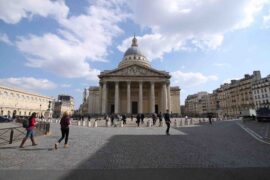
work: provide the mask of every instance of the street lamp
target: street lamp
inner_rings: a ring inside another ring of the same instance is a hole
[[[39,114],[41,118],[41,107],[42,105],[40,103],[40,113]]]

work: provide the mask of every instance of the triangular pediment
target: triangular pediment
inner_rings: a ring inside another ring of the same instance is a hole
[[[99,76],[145,76],[160,76],[158,77],[170,76],[167,72],[155,70],[155,69],[142,66],[138,65],[132,65],[122,68],[118,68],[114,70],[110,71],[105,71]]]

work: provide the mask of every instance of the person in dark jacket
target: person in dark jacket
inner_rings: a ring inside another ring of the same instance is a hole
[[[111,121],[111,125],[115,124],[114,123],[114,119],[115,117],[113,113],[112,113],[110,117]]]
[[[36,146],[37,144],[35,143],[34,134],[34,129],[37,123],[36,120],[36,114],[35,112],[33,113],[32,114],[28,120],[28,124],[29,124],[27,128],[26,129],[27,132],[25,137],[23,139],[21,143],[20,148],[23,148],[24,143],[25,143],[29,136],[32,142],[32,146]]]
[[[123,113],[122,118],[123,124],[126,124],[126,115],[124,114]]]
[[[209,122],[212,126],[212,114],[210,112],[208,115]]]
[[[160,112],[157,116],[159,120],[159,126],[162,126],[162,113]]]
[[[57,149],[59,144],[60,144],[60,143],[65,137],[65,141],[64,148],[67,148],[68,146],[67,142],[68,143],[69,132],[70,118],[68,114],[68,112],[64,112],[63,116],[60,121],[61,129],[62,136],[55,145],[55,149]]]
[[[169,135],[171,134],[169,134],[170,124],[171,122],[170,117],[169,110],[166,110],[166,112],[164,116],[165,121],[167,126],[166,134]]]
[[[155,112],[154,114],[153,112],[152,116],[153,124],[155,127],[157,117]]]
[[[138,128],[140,124],[140,122],[141,114],[140,116],[139,112],[136,117],[137,120],[136,121]]]
[[[140,119],[141,117],[141,123],[144,124],[144,119],[145,117],[143,113],[142,112]]]

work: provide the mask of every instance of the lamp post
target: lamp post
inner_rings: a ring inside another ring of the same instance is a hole
[[[41,107],[42,105],[40,103],[40,113],[39,114],[41,119]]]

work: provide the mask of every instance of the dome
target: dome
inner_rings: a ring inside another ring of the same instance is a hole
[[[132,40],[132,44],[130,48],[128,48],[124,54],[123,60],[119,63],[119,68],[125,67],[133,64],[137,64],[142,65],[147,67],[151,67],[150,63],[144,55],[142,51],[138,48],[138,45],[136,37],[134,35],[134,38]]]
[[[124,57],[130,55],[135,55],[144,56],[142,52],[138,47],[134,46],[133,46],[129,48],[128,48],[125,53],[124,56]]]

